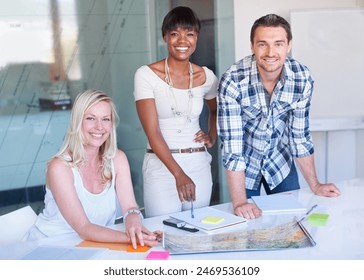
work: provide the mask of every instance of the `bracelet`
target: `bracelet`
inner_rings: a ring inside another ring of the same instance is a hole
[[[131,210],[127,210],[123,217],[123,221],[125,222],[128,215],[131,214],[138,214],[141,218],[142,219],[144,218],[140,210],[136,209],[129,209]]]

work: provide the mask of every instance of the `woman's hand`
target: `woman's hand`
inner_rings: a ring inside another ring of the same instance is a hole
[[[138,247],[137,246],[137,241],[139,241],[140,245],[144,246],[144,238],[145,232],[147,236],[150,232],[147,231],[142,224],[142,221],[140,215],[136,213],[130,213],[126,218],[125,222],[124,220],[125,226],[125,232],[128,238],[131,242],[134,248]]]
[[[146,229],[145,228],[146,232],[144,234],[144,240],[145,244],[151,247],[160,245],[163,239],[163,232],[161,231],[157,231],[151,232]]]
[[[160,245],[163,238],[163,232],[161,231],[157,231],[151,232],[144,227],[143,228],[143,237],[145,245],[149,246],[151,247]]]
[[[163,236],[163,232],[159,231],[152,232],[143,226],[142,221],[142,220],[139,214],[134,213],[130,213],[127,217],[125,222],[124,220],[126,230],[126,234],[129,240],[132,244],[133,248],[137,249],[137,243],[138,243],[142,246],[147,245],[152,247],[153,246],[159,245],[161,240]]]
[[[210,135],[201,130],[199,130],[195,135],[194,141],[198,143],[203,143],[207,148],[211,148],[214,144],[214,142],[211,138]]]
[[[180,174],[175,177],[176,181],[176,186],[179,198],[181,202],[187,201],[194,200],[196,199],[195,194],[195,185],[193,181],[184,173]]]

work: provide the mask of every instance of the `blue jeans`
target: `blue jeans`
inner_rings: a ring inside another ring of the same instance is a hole
[[[272,190],[270,190],[266,181],[264,177],[262,177],[262,179],[257,190],[250,190],[246,189],[246,192],[247,198],[251,198],[251,196],[259,196],[260,194],[261,185],[263,184],[263,186],[267,194],[267,195],[272,194],[289,191],[300,189],[297,171],[294,163],[293,162],[291,168],[290,172],[286,178],[277,186]]]

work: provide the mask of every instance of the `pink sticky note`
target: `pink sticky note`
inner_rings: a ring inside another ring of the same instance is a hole
[[[149,260],[165,260],[169,258],[169,254],[171,254],[167,251],[152,251],[147,255],[146,259]]]

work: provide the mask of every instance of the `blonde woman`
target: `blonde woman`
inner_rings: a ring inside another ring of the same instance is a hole
[[[90,89],[78,95],[72,109],[69,128],[60,151],[49,161],[46,177],[45,209],[39,215],[34,227],[29,231],[28,240],[30,240],[75,232],[83,239],[101,242],[109,242],[132,243],[135,248],[138,243],[142,245],[146,244],[152,246],[157,244],[156,235],[143,227],[140,213],[134,196],[128,161],[124,152],[117,149],[116,128],[118,117],[113,100],[102,91]],[[126,231],[122,232],[109,228],[114,223],[116,210],[115,203],[117,197],[124,214],[124,220]]]

